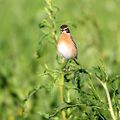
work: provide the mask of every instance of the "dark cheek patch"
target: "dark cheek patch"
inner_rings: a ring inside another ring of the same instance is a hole
[[[69,29],[67,29],[66,32],[69,33],[70,33]]]

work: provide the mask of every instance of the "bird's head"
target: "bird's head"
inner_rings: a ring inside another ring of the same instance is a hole
[[[61,25],[60,30],[61,32],[70,33],[70,31],[67,25]]]

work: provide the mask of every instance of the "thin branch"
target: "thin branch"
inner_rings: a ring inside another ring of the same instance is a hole
[[[59,109],[54,113],[49,116],[49,118],[51,118],[57,115],[57,114],[65,109],[76,107],[83,105],[84,104],[77,104],[73,105],[68,105],[63,107]]]
[[[106,81],[105,83],[101,81],[100,81],[105,90],[107,97],[109,108],[110,113],[113,120],[116,120],[115,114],[112,106],[112,102],[110,96],[107,85]]]
[[[112,103],[109,92],[107,85],[107,83],[105,82],[103,82],[97,78],[98,81],[100,82],[104,89],[107,96],[107,97],[109,108],[110,113],[113,120],[116,120],[115,114],[112,106]]]
[[[56,112],[50,115],[49,114],[49,119],[50,119],[55,116],[60,112],[64,110],[65,109],[71,108],[78,107],[85,105],[86,106],[85,104],[75,104],[71,105],[67,105],[57,110],[56,111]],[[99,109],[103,109],[97,106],[89,106],[92,107]]]

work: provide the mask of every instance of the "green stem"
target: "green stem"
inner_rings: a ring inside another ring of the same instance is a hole
[[[64,102],[64,77],[63,72],[60,76],[59,83],[58,87],[59,85],[59,89],[60,101],[62,105]],[[66,118],[66,114],[64,110],[61,111],[61,116],[62,120],[68,120]]]
[[[100,81],[100,82],[105,90],[105,94],[106,92],[108,102],[109,108],[110,113],[113,120],[116,120],[114,111],[113,110],[112,103],[109,92],[107,85],[107,83],[105,82]]]
[[[70,93],[68,88],[67,91],[67,102],[70,103]],[[67,109],[67,114],[70,114],[70,109]]]
[[[99,94],[97,93],[96,89],[93,84],[91,80],[92,79],[88,79],[90,80],[90,86],[94,95],[98,101],[99,100],[102,104],[103,102],[100,98]]]
[[[67,105],[63,107],[62,107],[59,109],[54,113],[49,116],[49,118],[55,117],[58,113],[65,109],[66,110],[67,109],[77,107],[75,108],[79,107],[78,108],[82,106],[85,107],[87,107],[86,104],[74,104],[72,105]],[[93,108],[102,109],[102,108],[96,106],[92,106]],[[63,120],[63,119],[62,118],[62,120]]]

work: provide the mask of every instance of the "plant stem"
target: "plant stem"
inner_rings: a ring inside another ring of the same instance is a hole
[[[60,112],[65,109],[67,109],[77,107],[75,108],[79,107],[78,108],[82,106],[85,107],[87,107],[86,104],[75,104],[71,105],[68,105],[64,106],[59,109],[54,113],[49,116],[49,118],[51,118],[55,116]],[[92,106],[93,108],[102,109],[102,108],[96,106]]]
[[[63,73],[60,75],[59,83],[58,87],[59,85],[59,89],[60,101],[62,103],[64,103],[64,77]],[[64,110],[61,111],[62,120],[68,120],[66,118],[66,114]]]
[[[108,83],[104,82],[100,81],[100,82],[104,88],[105,90],[105,94],[106,92],[108,102],[109,108],[110,113],[113,120],[116,120],[114,111],[113,110],[112,103],[108,89],[107,84]]]

